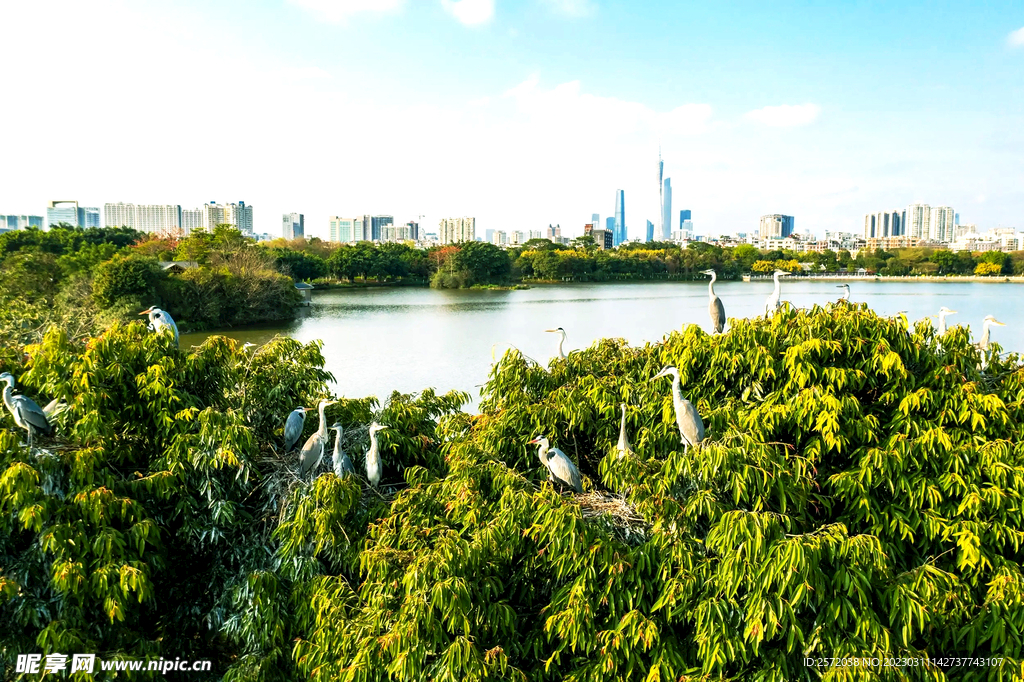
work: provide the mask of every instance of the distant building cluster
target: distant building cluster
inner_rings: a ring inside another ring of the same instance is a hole
[[[88,228],[100,226],[100,209],[95,207],[83,207],[75,200],[48,201],[46,212],[46,226],[48,227],[64,223],[76,227]]]
[[[439,223],[439,242],[443,245],[474,241],[476,240],[476,219],[473,217],[463,217],[459,218],[449,218],[441,219]]]
[[[10,231],[31,228],[44,228],[44,220],[43,216],[29,215],[14,215],[16,214],[6,215],[0,214],[0,233]]]
[[[104,204],[103,215],[103,225],[107,227],[126,227],[163,236],[186,237],[194,230],[202,229],[210,231],[218,225],[229,225],[239,230],[247,236],[254,236],[253,227],[253,207],[241,202],[222,204],[211,202],[194,209],[184,209],[179,205],[149,205],[118,202]],[[57,223],[50,219],[48,214],[48,224],[53,225]]]

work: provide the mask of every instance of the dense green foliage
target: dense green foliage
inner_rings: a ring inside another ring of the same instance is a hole
[[[0,651],[103,651],[212,659],[228,680],[539,680],[814,679],[828,671],[804,666],[803,657],[961,655],[1003,658],[1001,666],[951,669],[949,679],[1019,679],[1024,673],[1024,444],[1024,370],[1016,356],[992,357],[983,373],[966,329],[955,327],[938,344],[932,329],[842,303],[809,311],[783,310],[772,319],[733,320],[728,333],[711,337],[691,325],[643,348],[608,339],[543,369],[511,350],[492,370],[477,417],[460,412],[461,395],[392,396],[378,412],[373,400],[344,400],[327,411],[347,426],[349,452],[361,471],[367,422],[382,421],[383,495],[366,490],[362,481],[321,473],[311,483],[294,480],[297,458],[277,456],[283,415],[328,393],[318,346],[279,339],[253,352],[218,336],[187,353],[137,324],[115,327],[82,345],[53,330],[16,371],[22,390],[42,403],[58,396],[72,403],[54,439],[40,442],[49,454],[30,455],[6,415],[0,435],[0,623]],[[700,448],[681,449],[667,380],[648,381],[667,363],[680,368],[684,393],[703,413],[709,438]],[[558,495],[527,441],[542,433],[577,462],[584,476],[585,495]],[[882,679],[946,679],[938,668],[875,668]],[[614,451],[622,401],[636,455],[619,460]],[[836,668],[832,678],[870,678],[863,670]]]

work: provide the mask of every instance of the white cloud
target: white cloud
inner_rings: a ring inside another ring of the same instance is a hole
[[[443,7],[459,21],[465,25],[470,26],[485,24],[493,18],[495,9],[494,0],[442,0]]]
[[[771,127],[796,127],[810,124],[818,118],[821,108],[815,104],[810,103],[799,105],[791,105],[769,106],[747,112],[744,118]]]
[[[597,9],[591,0],[539,0],[556,13],[571,17],[581,17],[590,15]]]
[[[330,22],[342,22],[352,15],[360,13],[382,13],[395,12],[402,9],[405,0],[289,0],[291,3],[309,10]]]
[[[1007,39],[1007,42],[1010,47],[1024,47],[1024,27],[1010,33]]]

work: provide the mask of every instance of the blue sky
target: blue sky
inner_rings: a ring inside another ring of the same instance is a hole
[[[38,2],[0,9],[0,19],[15,37],[0,65],[0,83],[24,105],[0,114],[4,131],[13,131],[5,157],[21,159],[0,169],[0,212],[41,212],[47,198],[76,198],[87,204],[124,201],[183,204],[244,199],[255,206],[257,230],[277,231],[282,211],[305,212],[309,232],[324,235],[328,214],[392,213],[400,220],[422,218],[427,230],[442,216],[475,214],[482,229],[540,229],[553,222],[576,234],[592,213],[611,214],[615,189],[625,189],[630,235],[639,236],[647,219],[658,220],[656,165],[659,143],[674,187],[674,209],[690,208],[698,232],[750,232],[762,213],[792,213],[799,231],[859,230],[865,213],[921,202],[952,206],[981,229],[1024,224],[1024,5],[1007,2],[975,7],[939,3],[797,2],[674,3],[589,0],[296,0],[257,2],[103,2]]]

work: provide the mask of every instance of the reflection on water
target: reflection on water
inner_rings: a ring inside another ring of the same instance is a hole
[[[313,303],[292,324],[221,332],[240,341],[261,344],[282,333],[304,342],[322,339],[327,369],[337,378],[336,392],[349,397],[375,395],[383,399],[393,390],[413,392],[429,386],[440,391],[458,389],[470,392],[475,401],[491,367],[492,346],[498,358],[510,344],[542,363],[557,355],[558,337],[542,330],[562,326],[568,334],[566,349],[586,347],[601,337],[622,337],[634,345],[661,339],[667,333],[691,322],[709,328],[707,285],[698,282],[678,283],[647,283],[541,286],[519,291],[443,291],[415,288],[337,290],[314,293]],[[992,338],[1006,349],[1024,353],[1024,318],[1019,297],[1024,288],[1016,283],[873,282],[857,280],[851,284],[853,302],[866,302],[882,316],[905,311],[911,321],[935,314],[943,304],[959,312],[946,322],[968,326],[979,336],[983,316],[992,314],[1009,326],[994,329]],[[728,317],[747,317],[763,313],[764,302],[774,286],[771,281],[716,283],[715,290],[724,303]],[[833,281],[783,281],[782,299],[802,308],[838,299],[842,292]],[[181,336],[182,346],[199,343],[210,334],[186,334]]]

